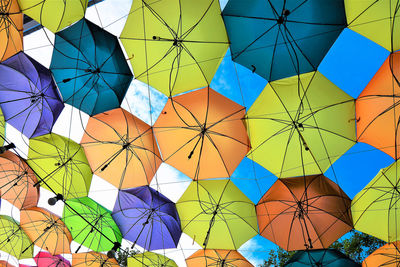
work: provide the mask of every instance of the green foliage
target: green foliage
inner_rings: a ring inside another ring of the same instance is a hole
[[[126,248],[128,249],[119,249],[116,253],[115,257],[117,261],[121,267],[126,267],[127,265],[127,260],[128,258],[133,256],[139,253],[137,250]]]
[[[279,267],[283,266],[295,253],[297,251],[291,251],[289,252],[279,247],[275,250],[270,250],[269,252],[269,256],[268,260],[264,260],[264,263],[260,266],[265,267],[270,266]]]

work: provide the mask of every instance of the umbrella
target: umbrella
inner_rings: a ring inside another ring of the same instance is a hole
[[[33,59],[24,53],[20,52],[0,64],[0,105],[6,121],[24,134],[29,138],[38,136],[49,133],[62,110],[64,106],[56,86],[51,75],[51,72]]]
[[[171,259],[170,259],[163,255],[154,253],[152,252],[144,252],[146,253],[137,254],[132,257],[127,258],[128,266],[131,267],[153,267],[157,266],[158,267],[178,267],[176,263]]]
[[[3,113],[0,107],[0,145],[2,145],[4,143],[5,139],[5,121]]]
[[[181,235],[181,230],[179,217],[174,203],[157,191],[147,186],[143,186],[130,189],[120,190],[113,211],[113,217],[121,231],[124,238],[133,242],[148,250],[164,249],[171,248],[176,248]]]
[[[123,99],[132,79],[132,75],[116,37],[87,20],[83,19],[55,35],[55,46],[50,67],[65,102],[91,115],[93,115],[119,107]]]
[[[245,108],[207,87],[202,89],[178,96],[169,99],[166,105],[154,125],[154,132],[162,155],[165,162],[181,171],[193,179],[218,178],[229,177],[249,150],[250,146],[245,126],[242,121],[245,115]]]
[[[400,240],[400,227],[398,222],[400,219],[400,180],[399,178],[400,164],[396,161],[388,167],[381,169],[377,175],[353,198],[351,208],[354,224],[354,228],[357,230],[376,237],[388,242],[392,242]]]
[[[53,32],[57,32],[66,27],[74,23],[83,17],[86,11],[88,0],[22,0],[18,0],[19,5],[23,13],[27,15],[48,29]]]
[[[6,261],[2,260],[0,260],[0,267],[15,267],[15,266],[10,264]]]
[[[77,198],[87,196],[92,178],[92,174],[83,150],[80,145],[69,139],[53,133],[30,139],[28,158],[27,162],[31,168],[35,171],[39,178],[38,184],[52,191],[53,193],[62,195],[64,199]]]
[[[312,72],[269,83],[248,111],[247,116],[248,130],[252,149],[247,156],[264,167],[280,178],[324,173],[331,164],[355,144],[355,110],[354,99],[341,90],[319,72]]]
[[[151,181],[161,163],[161,157],[151,127],[122,108],[118,108],[94,116],[90,118],[85,130],[81,143],[93,171],[96,174],[119,188],[130,188],[150,184]]]
[[[399,99],[400,93],[400,52],[396,52],[389,55],[389,56],[365,88],[356,100],[357,128],[357,135],[358,141],[367,143],[383,151],[396,159],[400,158],[399,146],[398,125],[398,121],[400,117]]]
[[[204,248],[215,249],[236,249],[258,233],[258,228],[255,207],[253,203],[236,187],[232,181],[226,179],[222,180],[201,180],[192,182],[176,204],[181,222],[183,232],[191,237]]]
[[[206,249],[204,250],[199,250],[186,259],[187,267],[208,266],[219,266],[228,267],[232,266],[239,267],[253,267],[253,265],[244,258],[238,251],[232,250],[221,250],[223,249],[215,250]]]
[[[18,5],[17,0],[0,0],[0,40],[2,40],[0,43],[0,62],[6,59],[23,50],[23,16]]]
[[[175,95],[193,89],[209,85],[227,49],[229,44],[225,28],[220,13],[219,1],[211,0],[201,0],[193,1],[189,0],[157,1],[142,0],[133,2],[128,18],[120,38],[131,62],[136,79],[148,84],[168,96]]]
[[[318,250],[313,250],[297,251],[289,260],[284,266],[287,267],[304,267],[308,266],[313,267],[323,266],[336,267],[359,267],[360,265],[339,251],[334,249],[320,249]]]
[[[388,266],[398,266],[400,262],[400,241],[396,241],[396,242],[386,244],[375,251],[366,258],[362,263],[362,267]]]
[[[88,267],[86,266],[95,267],[118,267],[120,266],[117,261],[113,258],[109,258],[107,255],[90,251],[92,252],[84,253],[80,253],[72,254],[72,266],[81,267]]]
[[[341,32],[346,26],[346,21],[343,1],[331,0],[285,1],[275,1],[255,0],[248,1],[236,0],[230,0],[223,11],[223,17],[231,44],[231,52],[233,60],[263,77],[269,81],[272,81],[316,70],[322,60]]]
[[[19,209],[33,207],[37,205],[39,197],[39,188],[33,186],[37,182],[37,178],[31,169],[22,158],[9,151],[0,154],[0,186],[1,198],[6,200]]]
[[[350,210],[351,199],[342,191],[338,185],[322,175],[314,175],[312,176],[278,179],[264,195],[257,205],[257,216],[261,235],[288,251],[310,249],[328,248],[335,241],[353,228]]]
[[[77,199],[73,199],[66,201],[66,205],[64,209],[62,220],[70,231],[74,241],[91,249],[98,252],[111,250],[116,242],[120,243],[122,239],[121,233],[111,215],[111,211],[106,209],[94,201],[87,197]],[[81,246],[79,246],[75,253],[77,253]]]
[[[59,255],[53,255],[47,252],[39,252],[34,258],[35,261],[37,265],[37,267],[69,267],[71,266],[70,262],[61,256]]]
[[[17,222],[12,218],[6,215],[0,215],[0,250],[5,252],[15,257],[19,260],[20,259],[25,259],[33,257],[33,248],[32,243],[28,237]],[[25,248],[29,248],[26,251]]]
[[[20,216],[21,218],[21,227],[33,243],[37,246],[48,251],[53,255],[70,253],[70,244],[72,240],[72,237],[68,229],[62,221],[61,218],[42,208],[36,207],[21,210]],[[32,246],[27,246],[24,250],[30,249]]]

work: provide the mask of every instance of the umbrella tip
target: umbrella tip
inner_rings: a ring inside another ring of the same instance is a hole
[[[57,194],[56,197],[49,198],[48,200],[48,204],[52,206],[54,206],[55,205],[57,201],[65,199],[63,197],[63,195],[59,194]]]

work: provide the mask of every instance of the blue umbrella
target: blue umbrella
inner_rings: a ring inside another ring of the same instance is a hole
[[[334,267],[360,267],[360,264],[355,262],[339,251],[332,249],[318,249],[320,250],[297,251],[284,266],[289,267],[306,267],[304,266],[321,267],[325,266]]]

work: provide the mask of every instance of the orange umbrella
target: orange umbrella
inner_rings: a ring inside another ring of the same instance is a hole
[[[162,154],[164,161],[187,175],[195,180],[200,179],[223,177],[229,177],[250,149],[249,141],[244,123],[242,121],[245,115],[245,108],[207,87],[196,91],[170,98],[154,125],[154,132]]]
[[[39,188],[33,186],[37,182],[37,178],[31,169],[25,162],[25,161],[10,151],[7,151],[0,155],[0,187],[1,197],[20,209],[25,208],[33,207],[37,205],[39,196]]]
[[[258,221],[261,235],[288,251],[298,250],[327,248],[335,241],[344,234],[353,228],[350,210],[351,201],[349,197],[342,191],[338,185],[322,175],[314,175],[310,176],[278,179],[264,195],[256,206]]]
[[[367,143],[383,151],[398,160],[400,156],[399,144],[400,138],[398,128],[398,123],[400,116],[400,52],[396,52],[391,54],[386,60],[367,86],[356,100],[357,128],[357,135],[358,141]]]
[[[92,252],[84,253],[80,253],[72,254],[72,266],[79,266],[84,267],[88,266],[93,267],[116,267],[120,266],[117,261],[113,258],[109,258],[107,255],[90,251]]]
[[[362,267],[370,267],[387,266],[387,267],[391,266],[396,267],[394,266],[399,266],[400,260],[400,241],[396,241],[396,242],[389,243],[381,247],[368,256],[362,263]]]
[[[17,53],[23,50],[23,16],[20,10],[17,0],[0,0],[0,58],[0,62],[5,60]]]
[[[234,250],[227,250],[217,249],[215,250],[208,249],[204,250],[199,250],[186,259],[187,267],[208,266],[226,266],[247,267],[252,267],[253,265],[244,258],[238,251]]]
[[[70,244],[72,240],[72,237],[68,229],[61,220],[61,218],[42,208],[36,207],[22,210],[21,209],[20,218],[20,223],[22,228],[34,244],[48,251],[53,255],[70,253]]]
[[[4,260],[0,260],[0,267],[13,267],[15,266],[8,263],[8,262]]]
[[[150,184],[151,181],[161,162],[161,158],[153,134],[151,127],[122,108],[118,108],[94,116],[90,118],[81,142],[90,165],[94,173],[121,189],[136,187]]]

